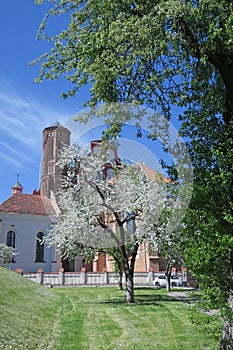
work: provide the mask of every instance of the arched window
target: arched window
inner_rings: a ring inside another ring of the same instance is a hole
[[[40,231],[37,235],[36,240],[36,262],[44,262],[44,234],[41,232]]]
[[[7,240],[6,244],[7,246],[12,248],[15,249],[15,232],[13,231],[8,231],[7,234]],[[15,258],[12,258],[11,262],[13,263],[15,262]],[[8,262],[10,262],[9,260]]]
[[[15,249],[15,232],[13,231],[8,231],[7,236],[7,241],[6,245],[9,247],[11,247]]]

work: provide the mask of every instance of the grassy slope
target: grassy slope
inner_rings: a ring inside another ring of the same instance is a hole
[[[0,349],[8,350],[12,349],[21,350],[41,350],[50,349],[50,345],[52,346],[53,329],[54,329],[58,315],[61,309],[61,301],[57,294],[50,289],[39,285],[15,273],[4,268],[0,267]]]
[[[155,350],[215,350],[218,346],[218,341],[209,335],[198,332],[190,322],[191,308],[182,302],[178,302],[167,296],[165,290],[145,289],[136,289],[136,302],[133,306],[124,303],[124,293],[114,287],[110,288],[58,288],[52,289],[38,285],[4,268],[0,268],[0,350],[93,350]]]

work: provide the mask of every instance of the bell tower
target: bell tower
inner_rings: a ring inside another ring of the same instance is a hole
[[[57,164],[59,157],[59,151],[61,151],[64,146],[70,146],[70,136],[71,132],[57,121],[57,122],[47,127],[43,131],[42,161],[41,177],[40,190],[40,194],[49,198],[51,197],[51,191],[56,195],[61,188],[62,175],[62,171]]]
[[[12,195],[20,193],[20,194],[23,193],[23,187],[19,182],[19,175],[17,175],[17,183],[16,181],[15,185],[12,186]]]

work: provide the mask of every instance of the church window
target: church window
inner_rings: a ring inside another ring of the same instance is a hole
[[[129,214],[128,217],[127,226],[127,230],[131,237],[133,237],[133,233],[134,234],[136,230],[136,226],[135,219],[132,215],[133,214]]]
[[[15,232],[13,231],[8,231],[7,236],[7,240],[6,244],[7,246],[12,248],[15,249]],[[14,257],[11,262],[14,263],[15,261]]]
[[[7,246],[10,247],[15,248],[15,232],[13,231],[8,231],[7,236]]]
[[[54,142],[53,138],[49,138],[48,140],[48,144],[47,148],[48,146],[48,152],[47,150],[48,154],[48,158],[50,159],[54,157]]]
[[[48,168],[48,174],[52,174],[54,171],[54,166],[53,165],[49,165]]]
[[[40,231],[37,235],[36,240],[36,262],[44,262],[44,234],[41,232]]]

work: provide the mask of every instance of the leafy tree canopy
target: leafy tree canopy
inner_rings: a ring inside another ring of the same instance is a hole
[[[233,19],[232,15],[233,5],[231,1],[227,0],[214,1],[208,0],[197,1],[163,0],[158,1],[104,0],[89,1],[51,0],[52,7],[45,17],[38,34],[38,38],[48,39],[52,44],[51,51],[37,59],[42,65],[38,81],[45,79],[57,79],[61,74],[73,84],[73,88],[62,96],[74,95],[80,86],[90,83],[92,96],[89,104],[95,104],[99,101],[113,102],[123,102],[127,101],[146,104],[157,110],[161,109],[165,115],[169,115],[171,104],[176,104],[209,115],[223,114],[226,122],[231,118],[233,102],[233,65],[232,61],[233,47]],[[70,20],[67,28],[51,38],[46,33],[46,26],[48,18],[60,14],[70,14]],[[46,0],[36,0],[38,4],[46,3]]]

